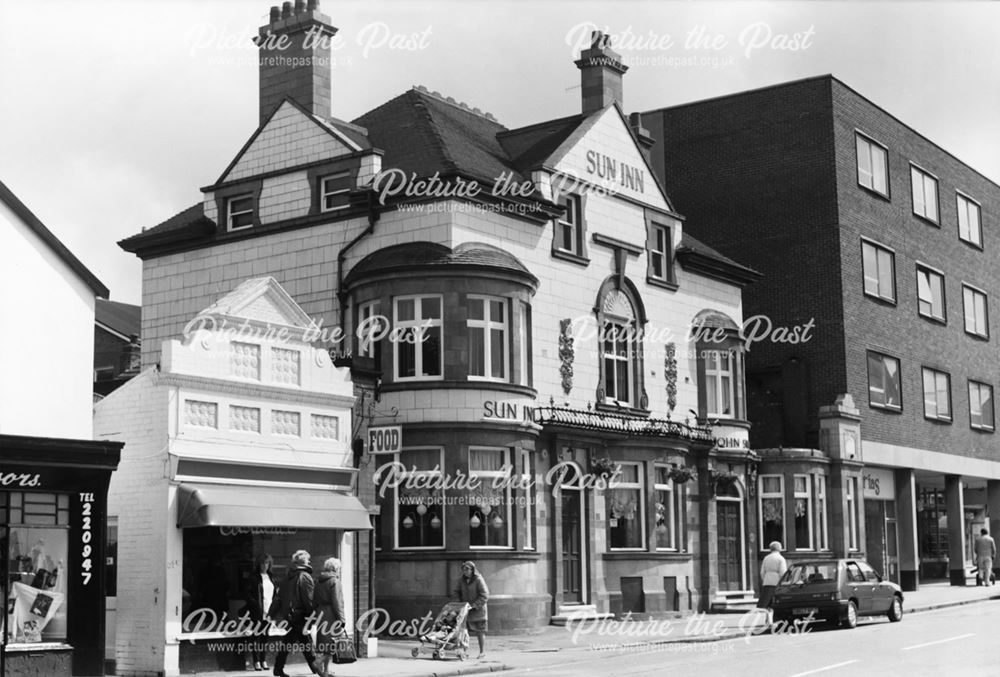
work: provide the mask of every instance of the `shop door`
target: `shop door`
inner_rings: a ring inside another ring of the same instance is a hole
[[[867,562],[880,574],[884,577],[889,577],[889,571],[886,559],[886,523],[883,501],[870,499],[865,501],[865,519],[866,535],[865,552]]]
[[[741,530],[740,505],[739,501],[718,499],[717,503],[718,539],[718,586],[721,591],[742,589],[741,562]]]
[[[582,508],[582,491],[578,489],[563,487],[561,491],[562,562],[563,570],[563,598],[565,604],[583,603],[583,559]]]

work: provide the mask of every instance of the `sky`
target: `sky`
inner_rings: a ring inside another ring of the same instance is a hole
[[[596,28],[610,34],[629,69],[624,79],[624,111],[644,111],[822,74],[832,74],[994,181],[1000,183],[1000,49],[1000,2],[585,2],[566,0],[476,2],[456,0],[433,2],[321,0],[320,7],[340,30],[333,55],[333,116],[349,121],[418,84],[494,114],[508,129],[580,112],[579,72],[574,65],[583,38]],[[141,302],[141,262],[115,243],[202,200],[200,188],[213,183],[257,127],[257,50],[250,40],[267,20],[271,1],[255,0],[106,2],[66,0],[9,0],[0,4],[0,179],[110,288],[113,301]],[[984,215],[984,227],[999,226],[997,215]]]

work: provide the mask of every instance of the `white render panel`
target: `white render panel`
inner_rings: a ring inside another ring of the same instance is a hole
[[[264,224],[276,222],[308,215],[311,204],[311,188],[306,171],[297,171],[263,180],[258,206],[260,223]]]
[[[278,110],[250,146],[242,155],[222,181],[233,181],[321,160],[329,159],[351,153],[351,149],[336,139],[316,122],[286,101]]]

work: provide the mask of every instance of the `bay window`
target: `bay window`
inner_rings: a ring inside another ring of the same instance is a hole
[[[442,295],[397,297],[394,301],[394,326],[396,333],[394,342],[395,372],[395,380],[440,379],[443,373],[442,327]]]
[[[469,504],[469,521],[470,547],[505,548],[511,546],[511,492],[509,479],[511,475],[510,450],[505,448],[482,448],[470,447],[468,454],[470,484],[478,485],[474,489],[470,489]]]
[[[468,296],[468,303],[469,379],[507,380],[509,371],[509,322],[508,303],[507,299],[483,296]]]
[[[402,479],[394,488],[394,503],[396,547],[408,549],[429,548],[440,548],[444,546],[445,521],[444,504],[443,450],[439,448],[415,448],[401,450],[394,459],[405,468]]]
[[[605,493],[609,540],[609,549],[614,550],[640,549],[644,548],[644,484],[641,466],[637,463],[624,463],[619,463],[621,475]]]
[[[784,478],[780,475],[760,475],[759,480],[759,498],[760,528],[761,532],[760,539],[761,549],[766,549],[771,542],[777,541],[785,545],[784,522]]]

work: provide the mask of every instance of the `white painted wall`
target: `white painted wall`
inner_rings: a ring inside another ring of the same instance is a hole
[[[0,303],[0,315],[3,319],[0,362],[0,434],[85,439],[92,438],[92,413],[95,295],[73,270],[4,203],[0,202]]]

